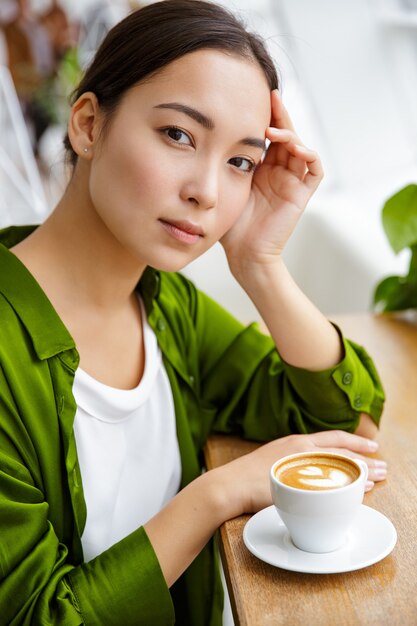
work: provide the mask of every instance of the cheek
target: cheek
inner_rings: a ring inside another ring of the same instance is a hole
[[[157,206],[162,193],[170,184],[169,168],[165,166],[157,150],[148,150],[138,141],[135,145],[129,144],[107,147],[104,155],[99,155],[97,160],[92,163],[90,179],[90,191],[93,202],[97,208],[109,205],[117,206],[117,212],[123,213],[137,208],[144,203],[151,210],[153,205]]]

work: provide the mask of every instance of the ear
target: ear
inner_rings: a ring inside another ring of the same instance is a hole
[[[74,104],[71,109],[68,126],[68,136],[72,146],[77,155],[84,159],[90,159],[99,136],[101,120],[100,109],[96,95],[92,92],[87,92],[82,94]]]

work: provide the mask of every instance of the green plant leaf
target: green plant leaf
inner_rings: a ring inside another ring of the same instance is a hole
[[[417,244],[416,244],[412,246],[411,247],[411,255],[407,279],[410,282],[417,282]]]
[[[417,308],[417,283],[408,281],[407,277],[399,276],[390,276],[381,281],[377,286],[374,293],[374,304],[376,309],[383,312],[404,310],[412,308]]]
[[[417,243],[417,184],[410,184],[389,198],[385,204],[382,211],[382,218],[383,226],[389,241],[395,253],[397,253],[403,249]]]

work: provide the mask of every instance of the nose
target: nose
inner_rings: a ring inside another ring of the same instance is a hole
[[[190,168],[187,172],[186,178],[181,189],[181,197],[184,201],[192,203],[202,209],[210,209],[215,207],[218,201],[219,185],[219,176],[218,169],[214,164],[210,165],[206,161],[198,164],[193,168]]]

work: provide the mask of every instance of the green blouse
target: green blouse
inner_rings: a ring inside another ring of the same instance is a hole
[[[33,276],[8,249],[29,234],[34,227],[11,227],[0,232],[0,623],[49,626],[104,625],[164,625],[217,626],[221,624],[222,591],[217,569],[215,545],[211,540],[176,584],[168,590],[155,554],[142,526],[87,564],[83,562],[81,537],[87,516],[73,430],[76,407],[71,388],[79,359],[74,341]],[[160,273],[148,268],[138,285],[152,329],[156,333],[173,393],[182,466],[182,485],[186,485],[202,472],[202,446],[211,432],[237,433],[246,438],[262,441],[290,434],[338,428],[354,432],[361,412],[368,412],[378,424],[385,396],[372,361],[363,348],[343,339],[345,354],[340,364],[323,372],[310,372],[287,365],[280,358],[270,338],[260,332],[255,324],[246,328],[179,274]]]

